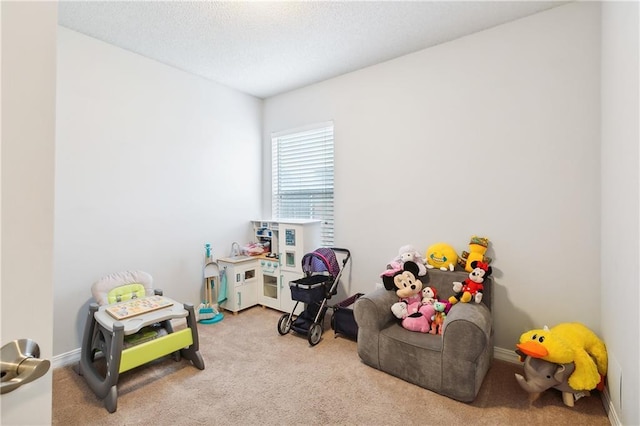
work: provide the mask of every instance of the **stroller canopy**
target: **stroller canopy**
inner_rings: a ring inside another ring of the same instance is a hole
[[[340,272],[340,267],[334,251],[329,248],[323,247],[315,250],[315,251],[305,254],[302,260],[302,268],[304,273],[308,276],[314,273],[321,273],[326,272],[333,278],[337,277]]]

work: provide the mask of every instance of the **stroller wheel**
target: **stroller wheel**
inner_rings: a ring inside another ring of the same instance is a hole
[[[314,346],[318,344],[321,338],[322,334],[322,328],[321,324],[313,323],[309,329],[308,336],[308,340],[311,346]]]
[[[290,314],[285,314],[280,317],[280,318],[278,322],[278,326],[277,326],[279,334],[282,335],[288,334],[291,328],[292,322],[290,318]]]

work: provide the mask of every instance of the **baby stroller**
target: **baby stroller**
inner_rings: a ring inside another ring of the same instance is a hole
[[[278,332],[282,335],[287,334],[291,329],[300,334],[307,335],[311,346],[318,344],[322,336],[324,316],[328,307],[328,300],[337,293],[337,287],[344,268],[350,259],[350,253],[348,249],[330,248],[320,248],[304,255],[302,261],[302,267],[305,277],[289,282],[292,298],[296,303],[291,313],[284,314],[278,321]],[[301,301],[306,305],[303,312],[296,316],[294,312]],[[340,252],[344,256],[341,269],[335,253]]]

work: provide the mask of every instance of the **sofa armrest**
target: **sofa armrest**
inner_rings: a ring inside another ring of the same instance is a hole
[[[354,318],[358,326],[357,345],[358,353],[362,361],[375,368],[380,369],[380,354],[379,349],[380,331],[392,323],[397,320],[391,311],[391,305],[399,300],[395,292],[381,288],[362,296],[354,303]]]
[[[453,397],[458,400],[468,402],[474,399],[491,362],[493,351],[493,339],[492,318],[489,310],[484,304],[466,303],[458,303],[452,307],[446,318],[443,331],[442,362],[442,394]]]
[[[385,327],[391,322],[397,320],[391,310],[391,306],[399,300],[394,291],[389,291],[383,288],[379,288],[374,291],[361,296],[356,302],[354,306],[354,317],[359,328],[367,329],[378,332]]]
[[[464,359],[473,362],[486,346],[491,339],[492,335],[492,319],[491,314],[487,307],[483,304],[467,303],[458,303],[452,307],[448,314],[444,323],[443,332],[443,359],[453,358]]]

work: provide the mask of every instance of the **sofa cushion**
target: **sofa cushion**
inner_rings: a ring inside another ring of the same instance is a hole
[[[440,389],[442,380],[441,357],[442,339],[440,335],[435,335],[412,332],[394,324],[381,331],[379,339],[379,355],[380,369],[388,373],[406,380],[414,384],[436,391]],[[424,366],[417,369],[416,366]]]
[[[440,335],[434,335],[427,333],[421,333],[407,330],[398,323],[394,323],[380,331],[381,339],[388,339],[388,340],[401,342],[408,345],[417,347],[417,348],[440,352],[442,349],[442,339]]]

